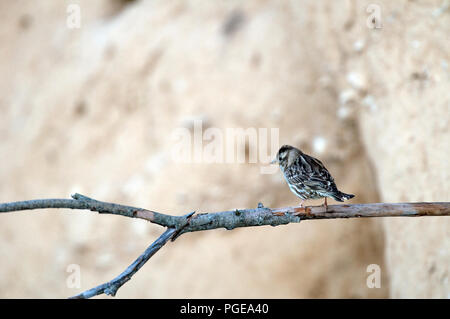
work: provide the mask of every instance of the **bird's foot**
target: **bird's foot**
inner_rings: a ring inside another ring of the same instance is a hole
[[[325,212],[329,212],[328,211],[327,199],[326,196],[324,202],[321,206],[325,207]]]

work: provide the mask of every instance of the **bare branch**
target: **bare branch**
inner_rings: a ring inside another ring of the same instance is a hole
[[[323,206],[309,206],[305,208],[299,207],[289,207],[274,209],[262,207],[262,205],[255,209],[247,209],[194,215],[190,222],[180,233],[192,232],[220,228],[225,228],[230,230],[238,227],[261,226],[266,225],[277,226],[292,223],[297,223],[301,220],[324,219],[349,218],[370,217],[408,217],[431,216],[446,216],[450,215],[450,203],[443,202],[441,203],[402,203],[386,204],[382,203],[364,204],[340,205],[329,205],[327,212]]]
[[[161,247],[165,245],[170,238],[176,233],[176,229],[172,228],[168,228],[161,236],[146,249],[144,253],[140,256],[123,272],[118,276],[112,280],[108,282],[88,290],[72,297],[69,299],[85,299],[93,297],[97,295],[104,294],[115,296],[117,290],[129,280]]]
[[[174,227],[176,228],[184,222],[184,216],[175,216],[167,215],[141,208],[116,204],[95,200],[80,194],[74,194],[71,199],[42,199],[4,203],[0,204],[0,213],[10,212],[24,210],[28,210],[50,208],[58,208],[81,209],[95,211],[101,214],[113,214],[133,218],[140,218],[165,227]]]
[[[301,217],[301,219],[325,219],[348,218],[371,217],[412,217],[435,216],[446,216],[450,215],[450,202],[418,202],[416,203],[381,203],[359,204],[329,205],[327,212],[323,206],[312,206],[307,208],[303,213],[299,207],[289,207],[272,210],[275,213],[294,213]]]
[[[291,223],[297,223],[302,220],[348,218],[373,217],[408,217],[431,216],[450,216],[450,203],[446,202],[422,203],[399,203],[387,204],[383,203],[340,205],[330,205],[327,210],[322,206],[294,207],[287,207],[275,209],[266,208],[260,203],[256,209],[245,209],[193,215],[193,212],[183,216],[167,215],[140,208],[98,201],[76,193],[72,199],[46,199],[25,201],[0,204],[0,212],[9,212],[42,208],[57,208],[86,209],[103,213],[120,215],[133,218],[141,218],[168,228],[152,245],[122,273],[110,282],[103,284],[77,295],[71,298],[89,298],[103,293],[114,296],[119,288],[124,284],[170,239],[174,240],[183,233],[223,228],[230,230],[239,227],[263,226],[268,225],[272,226],[285,225]]]
[[[129,280],[159,249],[167,243],[167,241],[177,235],[182,229],[188,225],[194,212],[180,217],[184,219],[184,223],[179,226],[179,228],[169,228],[156,240],[146,249],[144,253],[131,264],[127,269],[114,279],[106,283],[93,288],[70,298],[71,299],[87,299],[103,293],[108,295],[115,296],[117,290]]]

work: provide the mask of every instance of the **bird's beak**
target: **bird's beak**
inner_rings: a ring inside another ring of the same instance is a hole
[[[276,158],[269,163],[271,164],[277,164],[278,162],[277,158]]]

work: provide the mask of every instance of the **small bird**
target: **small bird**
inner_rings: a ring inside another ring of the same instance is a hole
[[[287,145],[283,145],[279,150],[275,158],[270,164],[279,163],[280,168],[283,173],[289,187],[292,192],[302,200],[300,206],[303,207],[304,200],[313,199],[325,198],[324,205],[328,211],[327,196],[341,202],[353,198],[354,194],[347,194],[338,190],[333,178],[321,161],[304,153],[300,150],[294,147]]]

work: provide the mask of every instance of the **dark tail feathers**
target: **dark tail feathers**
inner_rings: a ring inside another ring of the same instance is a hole
[[[356,195],[351,194],[347,194],[339,191],[335,193],[331,196],[331,197],[337,201],[342,202],[345,200],[348,200],[354,197]]]

